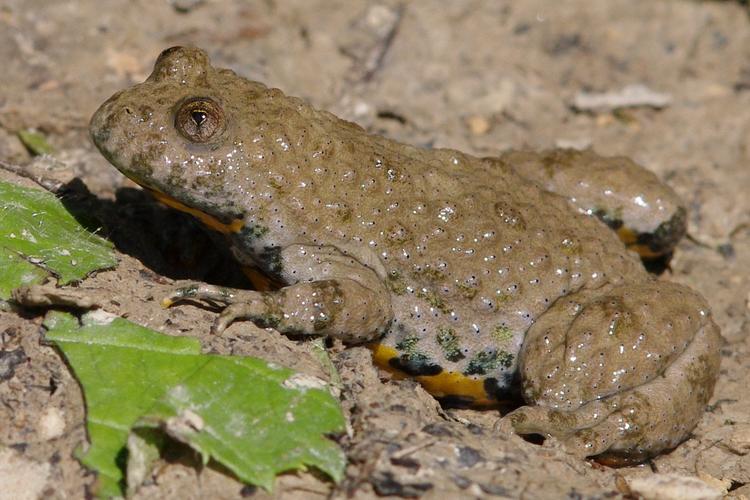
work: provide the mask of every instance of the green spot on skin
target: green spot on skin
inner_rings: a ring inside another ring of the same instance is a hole
[[[332,315],[322,315],[317,317],[313,322],[313,328],[315,332],[320,332],[328,328],[334,321],[336,315],[330,314]]]
[[[514,355],[504,350],[498,352],[497,358],[501,366],[505,368],[509,368],[512,364],[514,357]]]
[[[281,318],[275,315],[271,314],[266,314],[259,319],[259,323],[263,324],[266,327],[277,328],[281,322]]]
[[[283,265],[281,259],[281,248],[276,246],[277,247],[266,246],[261,255],[262,262],[265,262],[267,267],[272,275],[279,276],[283,271]]]
[[[495,305],[494,310],[497,311],[503,303],[504,304],[505,304],[511,301],[513,297],[512,295],[504,293],[497,293],[495,297]]]
[[[414,271],[410,274],[416,279],[423,279],[427,280],[432,283],[434,283],[445,279],[445,274],[441,271],[431,268],[426,268],[418,271]]]
[[[394,294],[399,295],[404,295],[406,292],[406,285],[400,272],[394,270],[389,273],[386,280],[386,285]]]
[[[513,336],[511,329],[505,326],[498,325],[492,330],[491,335],[494,341],[499,344],[504,344],[511,340]]]
[[[268,227],[260,225],[254,225],[249,228],[249,234],[254,238],[259,238],[263,236],[268,233],[269,230]]]
[[[420,351],[415,351],[407,355],[408,361],[412,364],[420,363],[427,364],[431,359],[424,353]]]
[[[420,289],[416,294],[416,296],[424,300],[432,307],[444,313],[450,312],[450,310],[445,303],[443,299],[434,292],[429,290]]]
[[[338,214],[341,219],[342,222],[348,222],[351,220],[352,214],[352,210],[347,207],[343,207],[338,210]]]
[[[456,285],[458,289],[460,294],[465,298],[470,300],[474,298],[478,292],[478,288],[462,283]]]
[[[205,175],[207,176],[196,177],[193,181],[196,186],[196,188],[201,197],[206,197],[209,195],[213,196],[213,199],[222,199],[223,190],[224,190],[223,178],[216,175]],[[187,206],[195,206],[190,202],[193,200],[185,200]],[[208,165],[209,170],[213,170],[213,164]],[[155,157],[153,161],[157,161]]]
[[[416,348],[421,338],[417,336],[407,336],[399,342],[395,346],[398,351],[402,353],[402,356],[412,362],[422,362],[428,360],[428,356]]]
[[[459,361],[465,357],[461,351],[458,339],[453,329],[444,327],[440,327],[437,336],[437,341],[441,348],[443,349],[445,358],[453,362]]]
[[[570,256],[575,256],[580,255],[581,251],[581,247],[580,243],[576,240],[572,238],[564,238],[561,243],[563,253]]]
[[[496,352],[489,352],[483,351],[476,354],[470,361],[464,373],[466,375],[484,375],[500,366],[507,368],[511,366],[513,359],[513,355],[503,350]]]
[[[270,187],[279,192],[283,192],[283,188],[282,184],[277,181],[278,180],[271,178],[268,183]]]
[[[404,338],[395,345],[396,349],[401,352],[406,353],[413,351],[420,339],[418,336],[409,336]]]

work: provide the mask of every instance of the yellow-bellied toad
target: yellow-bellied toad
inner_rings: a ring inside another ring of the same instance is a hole
[[[273,89],[211,66],[203,50],[177,47],[162,52],[148,81],[113,96],[97,110],[90,125],[93,141],[112,164],[168,204],[194,214],[212,228],[225,233],[238,260],[271,276],[284,286],[274,291],[228,290],[201,284],[179,289],[170,299],[208,299],[228,305],[215,324],[219,332],[235,319],[247,319],[289,333],[331,335],[350,343],[372,342],[375,361],[394,372],[415,377],[432,393],[457,403],[485,406],[520,391],[527,404],[504,417],[519,433],[553,435],[579,456],[601,455],[614,461],[637,461],[677,445],[694,427],[710,396],[718,371],[719,333],[701,296],[684,286],[654,279],[616,235],[648,259],[669,253],[685,230],[685,212],[675,194],[651,174],[624,158],[602,158],[591,152],[558,151],[509,153],[497,158],[477,158],[452,150],[424,150],[366,133],[363,129]]]

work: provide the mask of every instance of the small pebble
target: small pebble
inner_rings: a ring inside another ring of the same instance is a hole
[[[740,455],[745,455],[750,453],[750,424],[737,424],[730,438],[726,442],[726,446],[732,451]]]
[[[466,118],[466,123],[470,131],[474,135],[483,135],[487,133],[490,129],[491,125],[488,119],[482,116],[474,115]]]
[[[632,493],[645,500],[720,500],[726,492],[714,487],[695,477],[675,474],[655,474],[648,476],[635,478],[628,480],[628,485]]]
[[[47,441],[62,436],[65,430],[65,423],[64,412],[58,408],[54,407],[51,407],[46,409],[40,418],[38,426],[41,439]]]
[[[40,463],[25,459],[23,456],[11,449],[7,448],[0,451],[0,499],[27,500],[35,500],[41,497],[50,473],[50,466],[46,463]]]

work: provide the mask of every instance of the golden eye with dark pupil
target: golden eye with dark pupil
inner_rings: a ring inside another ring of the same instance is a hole
[[[192,142],[201,143],[205,143],[217,138],[225,130],[225,117],[222,109],[220,105],[212,99],[207,97],[198,97],[189,99],[181,103],[175,115],[175,126],[181,135]]]

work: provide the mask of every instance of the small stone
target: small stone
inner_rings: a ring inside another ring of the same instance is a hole
[[[16,349],[11,351],[0,350],[0,382],[9,380],[14,376],[16,367],[26,361],[27,357],[25,351],[20,346]]]
[[[64,412],[58,408],[54,407],[50,407],[42,414],[38,425],[40,437],[44,440],[51,440],[56,438],[62,436],[65,430],[65,423]]]
[[[491,125],[488,119],[482,116],[474,115],[466,118],[466,123],[470,131],[474,135],[483,135],[487,133],[490,129]]]
[[[634,478],[628,481],[628,485],[632,493],[646,500],[720,500],[726,492],[695,477],[675,474],[655,474],[650,476]]]
[[[732,434],[726,442],[726,446],[732,451],[740,455],[745,455],[750,453],[750,424],[736,424]]]
[[[708,485],[722,491],[726,492],[730,488],[732,484],[732,480],[727,478],[719,479],[705,472],[699,471],[697,474],[698,478],[703,481]]]
[[[388,36],[399,19],[399,15],[398,11],[384,5],[372,5],[367,10],[364,19],[365,25],[374,33],[380,37],[386,37]]]
[[[35,500],[41,497],[49,476],[49,464],[35,462],[24,458],[18,453],[10,449],[0,450],[0,499],[29,500]]]
[[[735,500],[746,500],[750,499],[750,483],[740,487],[732,491],[728,498]]]
[[[582,138],[580,139],[560,139],[556,140],[555,145],[557,148],[566,149],[573,149],[577,150],[582,151],[591,147],[592,146],[592,142],[591,138]]]
[[[456,452],[458,463],[461,467],[468,468],[474,467],[477,464],[484,461],[482,454],[477,450],[473,448],[466,446],[457,447]]]
[[[580,91],[575,97],[572,104],[573,108],[578,111],[606,111],[623,108],[644,107],[649,107],[659,109],[666,107],[672,102],[672,97],[670,94],[657,92],[642,84],[633,84],[616,91],[598,93],[594,92]]]

